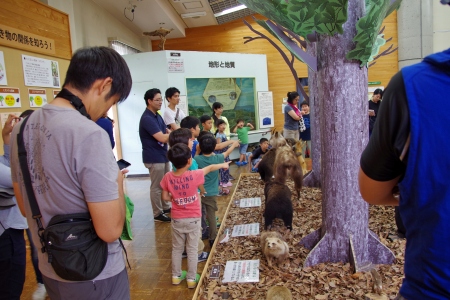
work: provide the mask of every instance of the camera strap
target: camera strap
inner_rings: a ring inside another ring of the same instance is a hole
[[[81,99],[66,89],[64,88],[55,96],[65,99],[69,101],[71,105],[73,105],[76,110],[89,119],[91,119],[90,115],[88,114],[86,109]]]

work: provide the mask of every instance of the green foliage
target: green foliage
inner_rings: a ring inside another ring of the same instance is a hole
[[[372,48],[372,52],[370,58],[368,59],[368,63],[369,62],[373,61],[374,57],[379,53],[379,49],[384,45],[386,44],[386,40],[384,38],[384,34],[379,34],[377,38],[375,43]]]
[[[342,25],[347,21],[347,6],[348,0],[257,0],[238,0],[240,3],[244,4],[249,8],[301,36],[306,38],[307,35],[315,31],[320,34],[332,35],[338,33],[343,33]]]
[[[349,59],[361,60],[361,66],[367,66],[369,61],[373,60],[373,57],[377,55],[382,44],[383,37],[380,38],[378,34],[383,21],[387,16],[400,6],[401,0],[394,0],[391,5],[391,0],[366,0],[366,14],[363,18],[359,19],[356,25],[357,29],[357,34],[353,40],[356,44],[356,47],[348,53],[346,57]]]

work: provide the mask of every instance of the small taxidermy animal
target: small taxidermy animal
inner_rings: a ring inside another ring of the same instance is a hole
[[[272,267],[272,263],[275,262],[279,267],[289,256],[289,248],[287,244],[283,239],[280,233],[272,231],[266,231],[261,234],[261,246],[262,252],[266,258],[268,263],[268,267]]]
[[[274,165],[274,171],[273,171],[275,179],[273,180],[280,183],[285,184],[287,176],[290,174],[294,182],[297,193],[298,198],[300,198],[300,191],[302,187],[303,176],[303,172],[299,162],[292,148],[286,145],[281,147],[277,148],[275,160]]]
[[[264,192],[265,196],[265,209],[264,213],[265,223],[265,229],[271,226],[274,219],[279,218],[283,220],[284,224],[288,230],[292,230],[293,208],[291,198],[291,192],[289,188],[284,184],[276,181],[270,181],[265,184]]]
[[[306,163],[303,157],[303,150],[302,150],[306,143],[305,141],[299,140],[294,144],[293,149],[294,153],[298,160],[303,172],[303,176],[304,175],[308,172],[307,170]]]
[[[268,290],[266,300],[293,300],[292,295],[289,289],[283,286],[273,286]]]
[[[269,143],[273,148],[278,148],[279,146],[283,146],[287,143],[285,138],[279,132],[275,130],[273,130],[272,133]]]

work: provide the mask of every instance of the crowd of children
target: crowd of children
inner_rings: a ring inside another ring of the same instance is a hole
[[[199,118],[187,116],[175,124],[170,123],[172,130],[169,135],[169,149],[167,155],[172,165],[172,171],[165,174],[160,184],[163,190],[162,197],[166,202],[171,202],[172,244],[172,283],[176,285],[187,279],[188,288],[195,288],[200,275],[196,274],[197,263],[207,259],[208,253],[203,251],[204,247],[203,240],[208,239],[211,248],[217,237],[217,227],[216,211],[218,210],[217,197],[229,194],[233,178],[229,173],[230,155],[234,148],[239,147],[239,160],[235,165],[242,166],[247,165],[252,172],[257,172],[259,163],[264,155],[269,149],[269,141],[265,138],[260,138],[259,145],[252,153],[247,153],[248,147],[248,132],[255,128],[251,123],[247,123],[242,119],[238,119],[232,131],[238,135],[238,140],[230,140],[230,126],[226,117],[222,115],[223,111],[223,105],[217,101],[212,106],[214,113],[210,116],[205,114]],[[188,257],[188,272],[181,270],[181,257]],[[306,108],[302,106],[304,113],[310,112]],[[179,129],[175,126],[179,124]]]

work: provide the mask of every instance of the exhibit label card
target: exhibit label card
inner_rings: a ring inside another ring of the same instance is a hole
[[[169,58],[167,59],[168,69],[168,73],[184,73],[184,59],[180,58]]]
[[[260,233],[259,226],[261,224],[257,223],[249,223],[251,224],[235,225],[233,228],[232,237],[249,236],[253,235],[257,235]]]
[[[16,88],[7,87],[3,88],[0,88],[0,108],[4,108],[21,107],[20,94],[19,88]]]
[[[260,125],[259,123],[259,128],[269,128],[274,126],[273,100],[273,96],[271,91],[258,91],[257,94],[258,103],[259,119]]]
[[[41,107],[46,104],[47,104],[47,100],[46,91],[45,89],[29,89],[29,93],[30,107]]]
[[[259,282],[259,268],[260,260],[244,260],[242,261],[227,261],[225,268],[224,274],[223,283],[229,282],[246,283],[255,282]]]
[[[49,87],[54,88],[60,88],[59,66],[57,61],[53,61],[37,57],[22,55],[22,62],[25,84],[27,86]]]
[[[257,198],[245,198],[240,200],[240,206],[241,208],[254,207],[260,207],[261,205],[261,198],[259,197],[255,197]]]
[[[3,51],[0,51],[0,85],[7,85],[6,69],[5,64]]]

